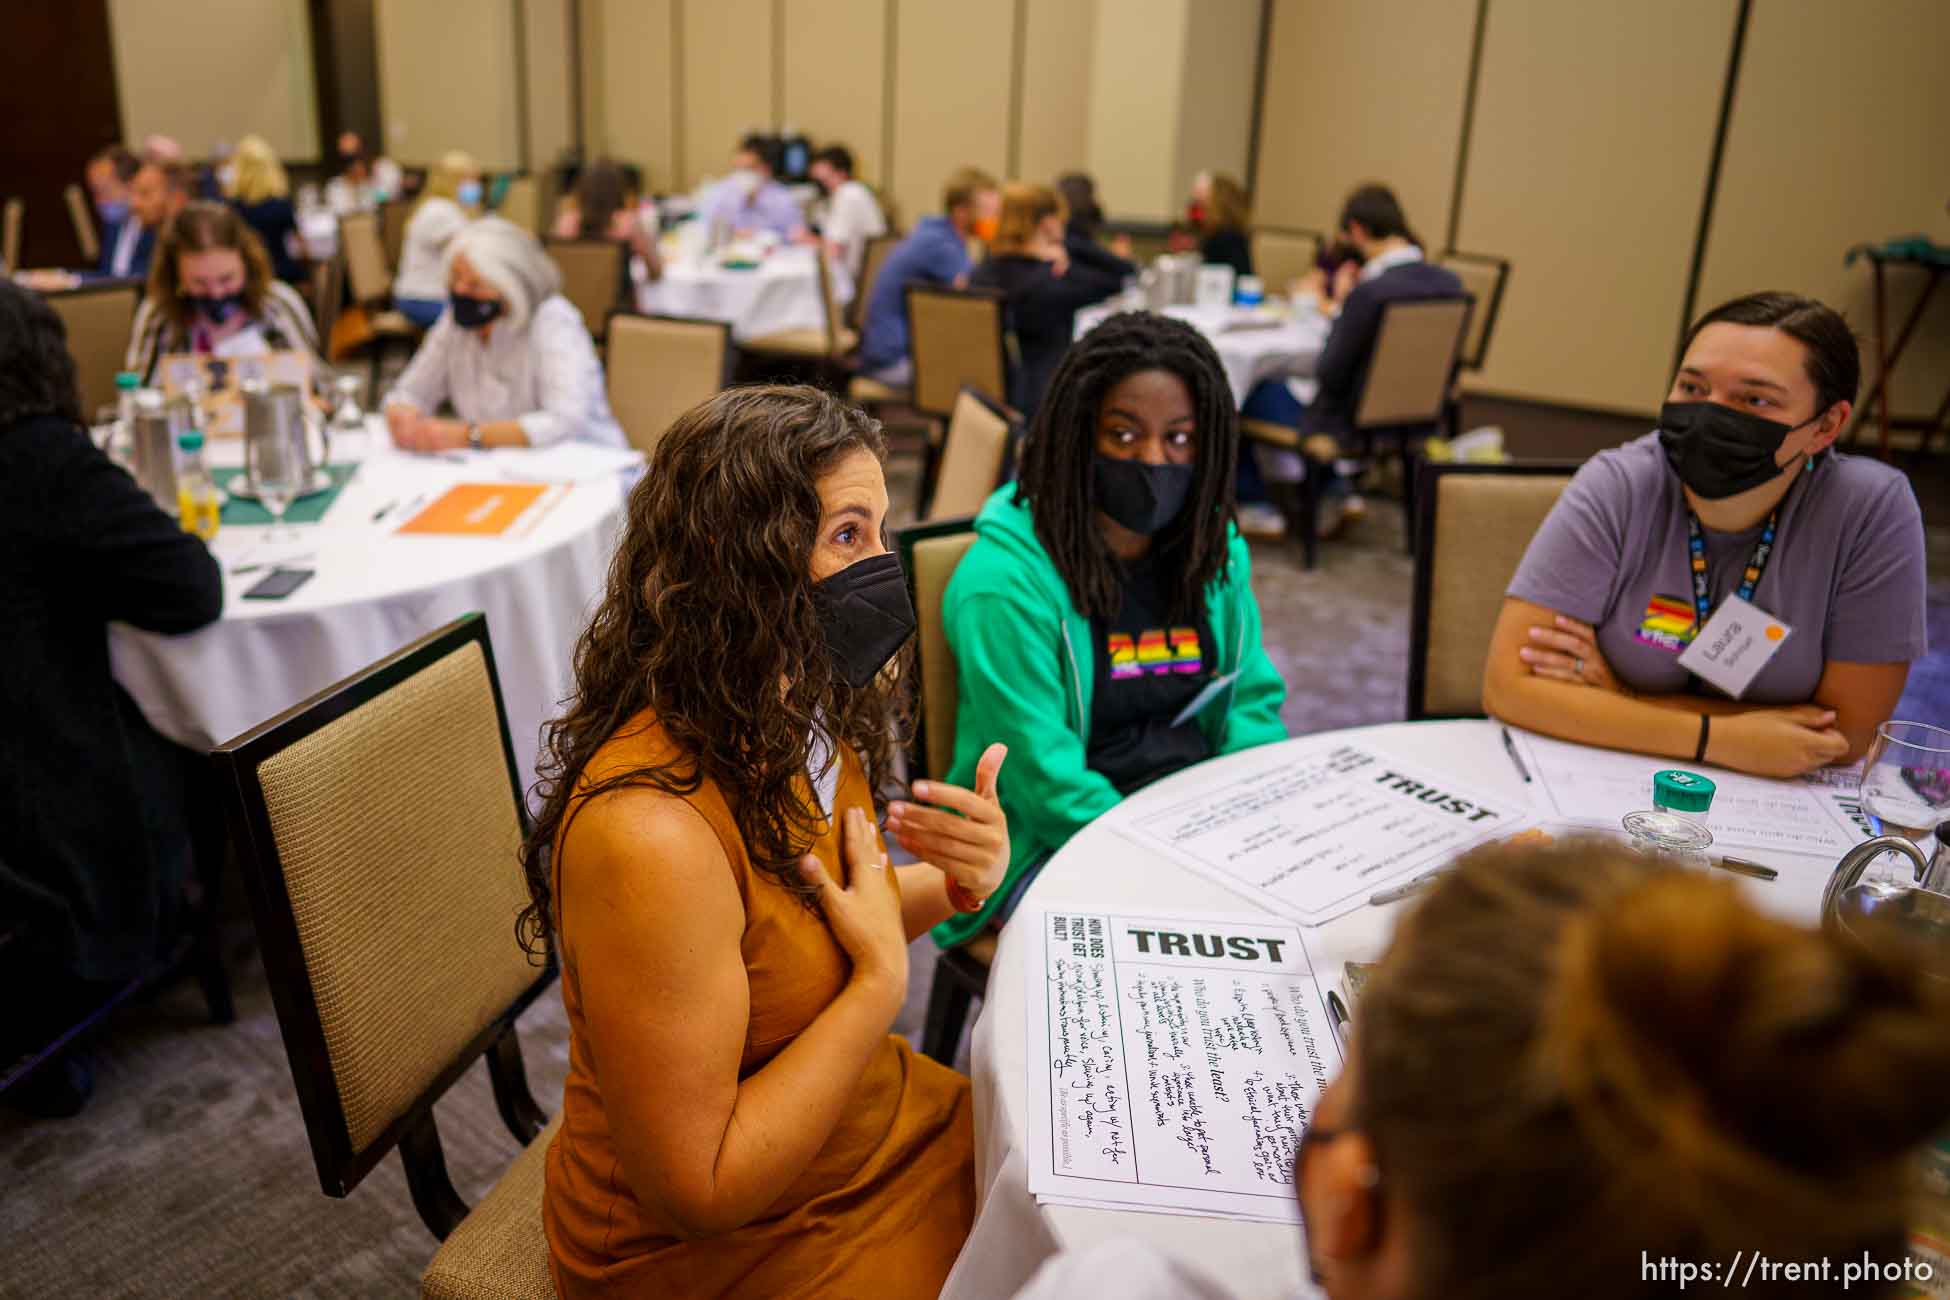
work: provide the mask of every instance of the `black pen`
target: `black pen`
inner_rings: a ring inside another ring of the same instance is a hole
[[[1350,1027],[1350,1018],[1344,1003],[1336,991],[1329,990],[1326,995],[1329,1009],[1338,1037],[1344,1042]]]
[[[398,499],[393,499],[378,509],[371,517],[371,521],[375,523],[380,522],[398,503]]]
[[[1507,727],[1501,727],[1502,743],[1507,753],[1525,783],[1531,783],[1533,778],[1519,755],[1512,736]]]

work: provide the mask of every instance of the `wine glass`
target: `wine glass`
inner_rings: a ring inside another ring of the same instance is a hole
[[[1921,844],[1943,823],[1950,820],[1950,729],[1923,723],[1895,720],[1880,723],[1864,764],[1859,798],[1863,809],[1884,831]]]
[[[260,501],[273,520],[265,539],[268,543],[289,540],[282,536],[284,515],[298,495],[309,485],[304,482],[308,460],[306,441],[307,431],[301,418],[269,420],[247,431],[245,447],[248,479]]]
[[[332,380],[332,387],[337,399],[332,417],[333,430],[343,433],[359,433],[364,431],[364,418],[359,401],[364,383],[360,375],[349,373],[341,373]]]

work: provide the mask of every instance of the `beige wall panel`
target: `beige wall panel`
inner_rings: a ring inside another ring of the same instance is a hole
[[[1268,0],[1272,9],[1254,191],[1256,219],[1264,224],[1326,230],[1333,224],[1348,193],[1361,183],[1378,180],[1393,186],[1419,235],[1439,245],[1448,225],[1476,7],[1460,0],[1392,0],[1379,4],[1352,4],[1337,0]],[[1374,51],[1389,51],[1385,65],[1376,63]],[[1502,0],[1491,0],[1493,19]]]
[[[375,35],[379,67],[381,117],[387,153],[404,163],[425,166],[453,148],[468,151],[488,170],[511,170],[519,165],[519,131],[516,68],[515,10],[511,0],[379,0],[375,13]]]
[[[1563,4],[1558,0],[1491,0],[1457,243],[1465,249],[1509,257],[1514,264],[1480,386],[1483,390],[1575,405],[1653,414],[1665,392],[1698,222],[1736,8],[1735,0],[1649,0],[1633,5]],[[1791,204],[1797,180],[1783,175],[1773,189],[1784,207]],[[1411,221],[1435,224],[1411,208]]]
[[[751,130],[775,127],[774,104],[775,79],[774,0],[682,0],[681,47],[681,151],[678,160],[683,188],[689,188],[705,177],[725,175],[738,139]]]
[[[1145,220],[1166,219],[1183,204],[1175,182],[1181,97],[1185,89],[1183,52],[1191,16],[1189,0],[1107,0],[1100,6],[1090,85],[1088,169],[1096,176],[1101,204],[1117,216]]]
[[[524,52],[528,76],[527,99],[527,140],[530,169],[539,172],[548,169],[564,151],[573,148],[575,131],[569,12],[573,0],[522,0],[520,7],[524,22]]]
[[[1173,205],[1190,192],[1193,179],[1201,171],[1224,173],[1250,184],[1247,171],[1253,126],[1252,109],[1264,0],[1200,0],[1193,8],[1194,17],[1187,25],[1183,49],[1182,97],[1179,114],[1178,155],[1166,202]]]
[[[1088,127],[1092,53],[1099,5],[1091,0],[1026,0],[1021,129],[1017,149],[1020,178],[1050,184],[1064,172],[1085,169],[1088,155]],[[1106,200],[1105,209],[1115,217],[1123,212]]]
[[[882,185],[887,174],[883,154],[885,141],[887,0],[789,0],[783,7],[783,47],[782,124],[807,134],[816,148],[832,143],[843,143],[853,152],[860,178],[871,185]]]
[[[673,46],[673,0],[584,0],[582,37],[586,72],[585,100],[589,105],[587,148],[592,156],[606,154],[644,168],[646,187],[659,193],[685,188],[677,173],[675,54]]]
[[[938,209],[942,182],[959,165],[980,166],[1001,178],[1007,165],[1009,113],[1009,70],[1013,52],[1014,5],[1005,4],[971,7],[956,0],[898,0],[896,21],[895,114],[891,186],[905,226]]]
[[[177,0],[173,4],[146,0],[110,0],[110,25],[124,138],[135,143],[151,132],[174,136],[192,158],[206,157],[218,140],[233,144],[245,134],[260,133],[284,159],[310,161],[320,156],[309,24],[304,0]]]
[[[1950,81],[1942,62],[1950,43],[1950,6],[1939,0],[1882,0],[1870,5],[1831,5],[1759,0],[1752,10],[1697,301],[1701,312],[1742,293],[1780,288],[1810,294],[1844,312],[1863,342],[1865,394],[1874,371],[1872,271],[1864,260],[1845,268],[1844,251],[1852,245],[1920,231],[1950,243],[1946,182],[1950,175]],[[1895,373],[1891,413],[1928,416],[1950,382],[1950,295],[1941,289]],[[1900,328],[1924,277],[1913,270],[1890,268],[1889,329]],[[1873,96],[1850,100],[1850,90],[1872,88]]]

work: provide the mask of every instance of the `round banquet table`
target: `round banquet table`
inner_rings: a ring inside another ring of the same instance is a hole
[[[1025,945],[1037,942],[1035,927],[1017,924],[1003,930],[973,1036],[977,1212],[971,1235],[941,1294],[947,1300],[1013,1295],[1050,1255],[1133,1237],[1197,1267],[1226,1285],[1241,1300],[1318,1294],[1304,1278],[1300,1234],[1295,1226],[1181,1215],[1037,1204],[1026,1183],[1027,1078]],[[1060,903],[1158,913],[1259,912],[1260,906],[1116,833],[1100,820],[1079,832],[1051,861],[1026,893],[1026,905]],[[1466,720],[1391,724],[1336,733],[1387,754],[1457,775],[1482,792],[1528,802],[1524,785],[1505,752],[1495,722]],[[1373,961],[1383,953],[1403,904],[1365,906],[1302,933],[1313,967],[1325,984],[1347,960]],[[1740,849],[1740,854],[1778,868],[1779,880],[1766,882],[1726,874],[1768,911],[1804,924],[1813,923],[1834,861]],[[1188,770],[1136,793],[1124,807],[1180,798],[1193,773]],[[1196,769],[1203,776],[1265,762],[1265,750],[1253,750],[1214,759]]]
[[[730,325],[733,338],[741,342],[788,330],[823,330],[826,315],[821,295],[815,249],[809,246],[774,247],[753,269],[726,269],[713,258],[667,261],[660,278],[637,286],[638,308],[649,314],[721,321]],[[844,303],[851,299],[852,287],[844,269],[828,260],[837,302]]]
[[[601,592],[622,516],[624,474],[618,454],[605,448],[578,462],[578,447],[419,456],[396,451],[374,416],[364,433],[333,438],[333,463],[357,462],[356,472],[317,524],[289,524],[274,543],[264,527],[224,525],[210,548],[225,569],[221,620],[190,634],[168,636],[111,624],[110,647],[113,673],[157,731],[186,746],[202,750],[230,739],[461,615],[485,612],[522,783],[532,780],[541,727],[572,685],[572,650]],[[398,534],[397,527],[455,483],[567,481],[567,491],[522,536],[477,537]],[[242,595],[277,562],[317,570],[311,581],[281,600],[247,601]],[[241,440],[213,440],[206,454],[213,469],[241,464]],[[372,517],[392,502],[383,521]]]
[[[1312,377],[1331,323],[1316,311],[1303,312],[1297,317],[1287,309],[1179,305],[1162,309],[1162,313],[1195,326],[1213,346],[1223,366],[1237,406],[1242,406],[1254,386],[1267,379]],[[1073,336],[1078,339],[1107,317],[1126,308],[1113,302],[1078,311]]]

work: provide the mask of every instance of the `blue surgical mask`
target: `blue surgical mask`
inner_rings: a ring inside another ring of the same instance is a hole
[[[481,202],[483,194],[483,188],[480,180],[470,179],[461,182],[458,187],[456,196],[459,203],[465,206],[478,206]]]
[[[96,206],[97,213],[104,225],[117,225],[128,216],[130,209],[129,203],[125,198],[99,201]]]

